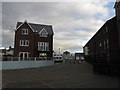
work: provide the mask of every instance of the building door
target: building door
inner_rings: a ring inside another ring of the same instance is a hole
[[[19,60],[27,60],[29,56],[28,52],[19,52]]]

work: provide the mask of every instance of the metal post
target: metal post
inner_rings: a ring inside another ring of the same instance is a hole
[[[59,49],[59,57],[60,55],[60,47]]]

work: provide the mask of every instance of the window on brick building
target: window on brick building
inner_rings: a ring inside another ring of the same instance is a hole
[[[20,40],[20,46],[29,46],[29,40]]]
[[[47,42],[38,42],[38,51],[49,51],[49,43]]]
[[[28,29],[22,29],[22,34],[24,35],[28,35]]]

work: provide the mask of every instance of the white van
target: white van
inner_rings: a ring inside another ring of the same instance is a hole
[[[63,57],[61,56],[54,56],[54,61],[55,63],[59,62],[63,62]]]

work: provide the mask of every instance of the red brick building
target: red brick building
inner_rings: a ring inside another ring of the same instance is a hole
[[[88,63],[89,62],[93,64],[93,70],[96,72],[101,72],[111,74],[120,75],[120,46],[120,1],[118,2],[116,2],[115,5],[116,16],[109,20],[105,22],[105,23],[97,32],[86,44],[83,48],[84,48],[85,59]]]
[[[16,26],[15,33],[14,48],[14,57],[19,57],[19,59],[23,60],[30,57],[30,58],[32,57],[36,58],[34,57],[44,58],[42,57],[47,58],[52,58],[53,56],[52,57],[53,53],[52,55],[53,51],[53,34],[54,36],[53,30],[51,25],[43,25],[39,24],[29,23],[25,20],[24,22],[18,22]]]

